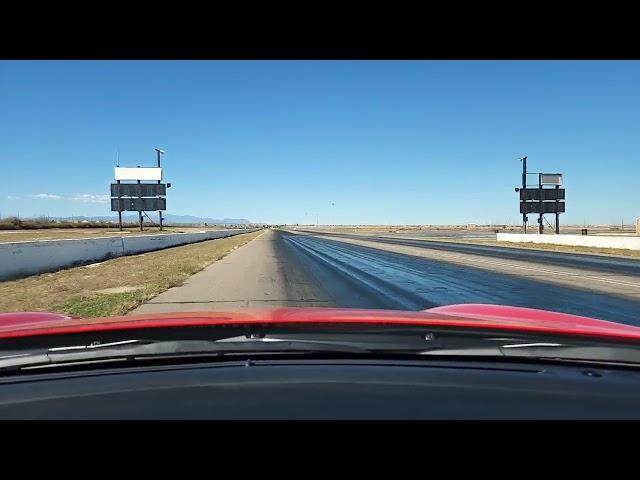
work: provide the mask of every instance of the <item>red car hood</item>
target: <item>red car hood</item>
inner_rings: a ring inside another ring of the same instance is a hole
[[[466,304],[439,307],[419,312],[325,308],[294,308],[242,309],[199,312],[154,314],[120,317],[90,318],[86,319],[53,313],[33,312],[10,313],[0,314],[0,339],[46,335],[156,328],[224,325],[273,324],[378,324],[431,326],[496,330],[640,340],[640,327],[621,324],[579,316],[526,308],[476,304]]]

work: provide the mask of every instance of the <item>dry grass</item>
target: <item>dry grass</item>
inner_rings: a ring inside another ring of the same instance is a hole
[[[88,221],[84,223],[77,223],[69,221],[55,221],[45,217],[33,219],[23,219],[16,217],[8,217],[0,220],[0,230],[26,230],[52,228],[98,228],[105,227],[106,224],[99,222],[94,222]]]
[[[100,263],[22,279],[0,283],[0,312],[23,311],[51,311],[69,313],[87,317],[96,316],[122,315],[171,287],[180,285],[190,276],[255,238],[262,232],[258,231],[149,253],[113,259]]]
[[[49,240],[72,239],[137,235],[147,235],[165,233],[190,233],[204,231],[211,231],[224,230],[224,228],[218,227],[165,227],[162,232],[156,227],[149,227],[145,226],[142,233],[135,227],[126,228],[121,232],[116,228],[62,229],[22,230],[0,230],[0,243],[42,240]]]
[[[0,231],[5,230],[33,230],[56,229],[71,229],[75,230],[92,229],[113,229],[118,223],[107,223],[103,221],[79,221],[57,220],[46,217],[23,219],[15,217],[0,218]],[[123,220],[123,226],[127,229],[136,229],[139,225],[138,221]],[[148,218],[144,217],[145,228],[153,228],[155,220],[150,223]],[[186,227],[192,226],[196,227],[199,225],[193,224],[185,224]],[[165,225],[168,225],[165,221]]]
[[[412,240],[416,240],[444,242],[482,245],[503,247],[506,248],[554,251],[568,253],[585,254],[620,257],[631,257],[640,258],[640,251],[635,250],[623,249],[602,248],[582,246],[570,246],[551,244],[543,244],[531,242],[521,243],[492,240],[493,239],[481,239],[447,238],[436,237],[428,238],[412,238]]]

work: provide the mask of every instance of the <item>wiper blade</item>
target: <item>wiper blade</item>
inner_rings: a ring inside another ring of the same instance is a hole
[[[84,362],[112,360],[129,360],[183,356],[206,356],[242,353],[260,354],[265,353],[289,353],[293,352],[308,353],[328,353],[332,352],[358,354],[371,353],[372,350],[347,344],[338,344],[326,342],[270,339],[249,339],[241,341],[225,341],[193,340],[142,342],[137,341],[121,342],[107,346],[103,345],[99,348],[85,346],[53,348],[43,353],[23,354],[0,358],[0,371]]]
[[[529,359],[533,361],[544,361],[583,362],[587,363],[640,365],[640,351],[639,347],[621,346],[610,347],[606,346],[590,346],[586,345],[576,346],[548,343],[533,343],[531,344],[500,345],[472,348],[436,348],[414,353],[427,356],[464,356],[524,359]]]
[[[53,347],[48,350],[49,352],[53,352],[74,351],[83,350],[102,349],[112,347],[116,347],[126,345],[136,344],[153,343],[148,341],[138,340],[125,340],[123,341],[112,342],[106,343],[93,343],[86,345],[71,346],[57,347]]]
[[[527,359],[533,361],[577,361],[606,364],[611,363],[640,364],[640,348],[634,345],[553,343],[543,338],[514,338],[439,336],[434,339],[433,335],[395,335],[327,334],[307,336],[296,333],[282,334],[270,336],[236,336],[217,339],[163,341],[159,340],[125,340],[108,343],[97,343],[86,345],[60,346],[46,350],[2,352],[0,356],[0,372],[57,365],[104,362],[129,362],[138,360],[198,357],[212,357],[234,354],[335,353],[376,356],[395,355],[413,355],[425,358],[430,356],[471,357],[481,357],[497,359]]]
[[[547,359],[570,360],[575,360],[597,362],[616,362],[640,364],[640,348],[633,346],[618,345],[613,347],[609,346],[587,345],[561,345],[554,347],[536,345],[536,346],[516,348],[501,348],[501,352],[505,356]]]

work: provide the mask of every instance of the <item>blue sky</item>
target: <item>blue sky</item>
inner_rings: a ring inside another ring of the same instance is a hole
[[[568,203],[563,223],[630,223],[640,212],[637,204],[640,175],[640,62],[586,61],[236,61],[121,61],[0,61],[0,215],[110,215],[107,199],[118,148],[122,166],[154,165],[156,146],[164,149],[165,180],[172,182],[166,213],[238,218],[277,223],[347,223],[519,223],[516,187],[520,182],[520,157],[528,155],[530,171],[564,172]]]

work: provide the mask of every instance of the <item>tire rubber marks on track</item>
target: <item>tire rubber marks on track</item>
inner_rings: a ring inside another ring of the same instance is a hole
[[[598,275],[580,274],[578,273],[557,271],[546,268],[535,267],[522,265],[518,263],[504,262],[499,262],[491,260],[484,260],[482,255],[474,254],[465,254],[466,256],[444,253],[439,251],[432,257],[419,257],[428,260],[430,259],[442,261],[452,260],[452,263],[461,263],[467,266],[483,265],[490,267],[507,267],[511,269],[519,269],[551,275],[569,277],[625,286],[640,289],[640,284],[632,282],[620,280],[615,280]],[[375,248],[384,251],[390,251],[371,244],[354,243],[336,239],[336,241]],[[475,257],[472,265],[470,265],[468,256]],[[398,244],[397,246],[408,248],[412,247]],[[365,240],[356,240],[356,242],[368,242]],[[407,252],[406,254],[416,256],[414,253]],[[429,248],[428,247],[415,247],[413,248]],[[404,254],[396,251],[396,253]]]

